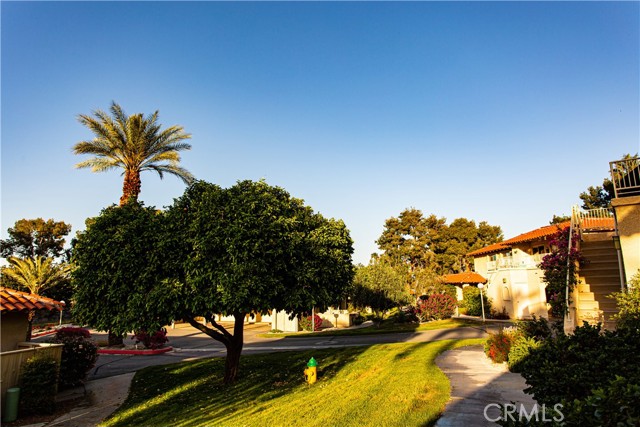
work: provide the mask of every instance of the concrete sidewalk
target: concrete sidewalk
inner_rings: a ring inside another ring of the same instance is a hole
[[[515,402],[518,413],[514,414],[517,419],[521,406],[527,413],[531,413],[536,403],[532,396],[524,393],[523,389],[527,387],[524,378],[519,374],[509,372],[505,364],[494,364],[484,353],[482,346],[470,346],[444,352],[436,358],[436,363],[451,381],[451,397],[442,416],[436,423],[436,427],[456,427],[461,426],[468,427],[491,426],[498,425],[491,420],[496,420],[502,416],[499,405],[508,404]]]

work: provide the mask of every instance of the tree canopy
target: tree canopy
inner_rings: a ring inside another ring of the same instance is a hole
[[[65,243],[65,237],[71,232],[71,226],[61,221],[56,221],[53,219],[44,220],[40,218],[34,219],[21,219],[16,222],[13,227],[8,228],[8,238],[5,240],[0,240],[0,250],[2,257],[7,258],[13,256],[23,258],[47,257],[56,258],[63,256],[65,253],[64,247]]]
[[[175,315],[182,318],[211,337],[225,344],[227,351],[225,382],[231,382],[236,378],[243,342],[242,325],[247,314],[265,312],[272,309],[285,310],[295,314],[336,303],[346,296],[352,281],[353,269],[351,262],[352,241],[344,223],[339,220],[327,220],[282,189],[262,182],[242,181],[227,189],[204,182],[196,182],[170,208],[167,215],[173,251],[169,257],[174,260],[173,292],[178,292],[181,297],[174,300]],[[215,321],[215,313],[234,316],[235,324],[233,335]],[[195,316],[204,316],[212,326],[205,326],[195,320]]]
[[[76,168],[90,168],[94,172],[101,172],[122,167],[124,175],[123,192],[119,205],[126,203],[130,198],[137,199],[141,189],[140,173],[146,170],[155,171],[162,180],[165,173],[175,175],[188,184],[193,181],[193,175],[181,166],[179,151],[190,150],[192,146],[184,141],[192,137],[185,133],[183,127],[175,125],[163,130],[158,122],[159,111],[145,117],[142,113],[127,115],[117,103],[113,102],[110,109],[111,116],[100,109],[93,113],[94,117],[82,114],[78,116],[78,120],[95,134],[95,139],[78,142],[73,148],[74,154],[87,154],[95,156],[77,164]]]
[[[499,226],[492,226],[483,221],[476,225],[475,221],[464,218],[458,218],[448,225],[445,218],[439,218],[432,214],[425,218],[420,210],[411,208],[403,210],[397,218],[393,217],[386,220],[382,236],[376,241],[383,252],[382,257],[386,258],[393,265],[404,265],[411,271],[423,268],[428,268],[438,274],[454,273],[468,269],[467,253],[476,249],[501,241],[503,237]]]

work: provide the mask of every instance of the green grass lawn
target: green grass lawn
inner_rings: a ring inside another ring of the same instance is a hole
[[[234,385],[222,385],[224,359],[215,358],[149,368],[139,371],[134,378],[128,399],[103,425],[108,426],[251,426],[278,425],[330,426],[341,425],[376,426],[416,426],[431,425],[437,420],[450,396],[449,381],[434,363],[435,357],[443,351],[465,345],[482,343],[482,339],[454,341],[450,340],[427,343],[386,344],[364,347],[242,356],[240,377]],[[303,373],[308,359],[313,356],[318,362],[318,382],[310,387],[304,382]]]
[[[387,333],[410,332],[414,332],[470,326],[482,326],[482,324],[477,322],[455,319],[446,319],[417,324],[419,323],[395,323],[391,321],[385,321],[379,326],[373,326],[356,329],[345,329],[329,330],[321,332],[312,332],[271,333],[261,334],[259,336],[265,338],[298,337],[303,338],[320,336],[324,337],[329,336],[343,336],[370,335]]]

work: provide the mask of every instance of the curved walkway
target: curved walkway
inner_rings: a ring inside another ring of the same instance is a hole
[[[509,372],[505,364],[495,364],[485,356],[482,346],[470,346],[444,352],[436,358],[436,363],[449,379],[451,384],[451,397],[442,416],[436,423],[436,427],[459,427],[493,426],[498,425],[491,420],[497,420],[502,415],[498,405],[509,404],[514,401],[516,405],[512,417],[518,418],[520,411],[525,411],[527,415],[531,414],[536,403],[532,396],[524,393],[523,390],[526,386],[524,378],[519,374]]]

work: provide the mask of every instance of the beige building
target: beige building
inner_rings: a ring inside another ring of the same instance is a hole
[[[561,224],[545,226],[504,241],[480,249],[467,254],[474,258],[475,272],[486,278],[487,282],[485,289],[494,309],[499,312],[506,311],[510,318],[519,319],[525,319],[530,318],[534,315],[538,317],[547,317],[548,311],[542,272],[537,265],[542,261],[542,257],[550,252],[552,248],[550,240],[553,235],[571,224],[566,222]]]

